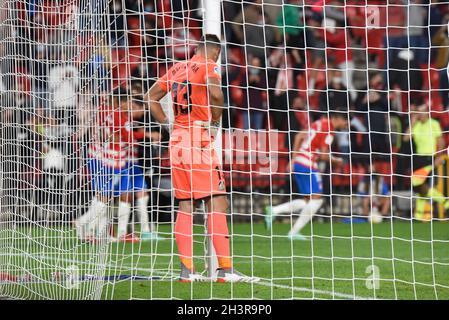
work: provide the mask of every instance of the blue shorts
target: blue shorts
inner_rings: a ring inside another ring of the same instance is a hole
[[[119,196],[124,193],[139,191],[147,189],[147,185],[145,181],[144,173],[141,167],[134,164],[129,164],[123,169],[115,169],[104,165],[100,160],[90,159],[88,162],[89,172],[92,179],[92,186],[93,190],[106,196]]]
[[[294,171],[293,173],[298,187],[301,195],[322,194],[323,193],[323,189],[321,177],[318,171],[304,166],[298,163],[294,163],[293,169]]]

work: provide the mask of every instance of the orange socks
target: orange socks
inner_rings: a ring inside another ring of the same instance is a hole
[[[227,269],[232,268],[232,263],[230,253],[229,233],[226,218],[226,214],[214,212],[215,213],[209,214],[208,233],[212,236],[212,240],[218,260],[219,266],[220,268]],[[193,220],[191,214],[178,211],[174,232],[180,258],[180,259],[184,266],[190,270],[194,271],[193,260],[193,245],[192,228]]]
[[[219,267],[223,269],[227,269],[232,268],[232,263],[230,255],[230,247],[228,227],[225,213],[214,212],[209,215],[208,232],[212,237],[212,240],[218,260]]]
[[[178,251],[180,255],[180,259],[184,266],[193,272],[193,247],[192,228],[193,220],[191,214],[178,211],[174,232],[175,232],[175,237],[178,248]]]

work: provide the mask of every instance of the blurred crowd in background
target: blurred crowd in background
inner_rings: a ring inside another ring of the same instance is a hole
[[[265,190],[282,193],[291,191],[290,176],[286,169],[295,133],[308,130],[312,121],[327,115],[328,106],[349,108],[351,131],[338,133],[331,150],[345,157],[345,165],[333,169],[325,180],[325,192],[357,194],[368,179],[397,190],[410,190],[411,156],[414,151],[414,141],[406,138],[416,110],[425,106],[427,114],[437,120],[445,133],[449,128],[449,85],[447,68],[449,63],[449,40],[448,36],[449,4],[446,0],[273,0],[228,1],[222,2],[222,31],[223,47],[221,59],[223,86],[226,102],[223,121],[224,131],[234,129],[249,130],[250,134],[279,131],[278,150],[263,150],[261,143],[251,147],[276,155],[276,165],[272,175],[261,174],[257,165],[225,165],[230,190]],[[5,76],[2,85],[15,92],[13,104],[21,111],[9,115],[19,121],[35,128],[57,124],[57,132],[47,131],[54,141],[59,139],[73,159],[81,158],[85,119],[90,119],[85,111],[95,107],[94,100],[118,87],[128,89],[133,99],[141,99],[144,93],[174,62],[190,58],[201,35],[203,14],[200,0],[167,0],[155,1],[133,0],[97,0],[97,10],[105,10],[109,14],[95,27],[73,13],[80,10],[78,1],[29,0],[19,1],[14,31],[19,59],[14,70],[17,74],[14,81]],[[45,150],[36,148],[37,142],[42,140],[42,133],[23,125],[21,134],[24,142],[23,151],[28,157],[28,167],[35,167]],[[166,148],[159,146],[145,146],[153,149],[154,161],[146,164],[163,172],[167,161]],[[153,131],[150,116],[146,114],[137,122]],[[81,164],[71,163],[62,171],[75,173]],[[442,136],[447,146],[449,136]],[[163,135],[162,146],[168,137]]]

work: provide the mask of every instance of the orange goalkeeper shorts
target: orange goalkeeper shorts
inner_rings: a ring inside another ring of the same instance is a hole
[[[217,153],[206,129],[201,129],[200,133],[195,134],[188,129],[180,128],[173,131],[170,140],[170,157],[172,177],[172,181],[175,193],[175,198],[179,200],[196,200],[216,195],[226,194],[225,182],[220,163],[218,159]]]

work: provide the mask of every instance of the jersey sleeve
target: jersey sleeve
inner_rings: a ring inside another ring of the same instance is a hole
[[[206,72],[205,76],[206,80],[210,78],[214,78],[220,80],[221,80],[221,76],[219,67],[216,62],[208,61],[206,67]]]

